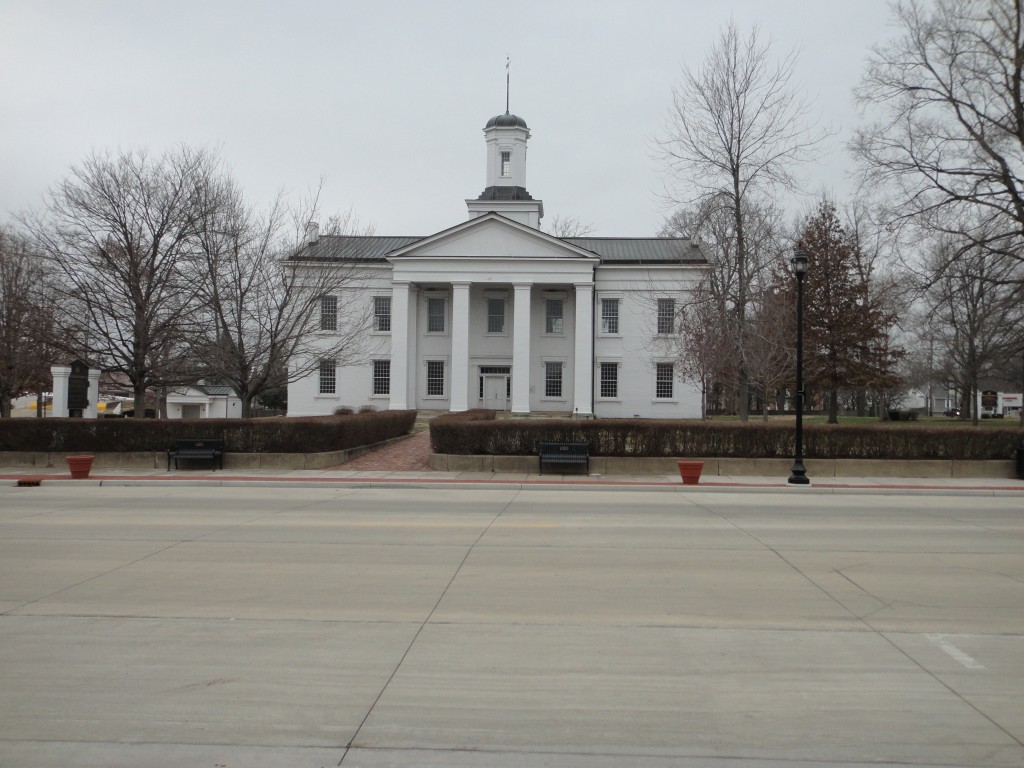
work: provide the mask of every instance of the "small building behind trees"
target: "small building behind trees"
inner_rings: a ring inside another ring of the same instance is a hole
[[[242,414],[241,400],[231,387],[222,385],[212,385],[201,382],[194,385],[176,388],[168,392],[166,399],[167,418],[175,419],[240,418]]]

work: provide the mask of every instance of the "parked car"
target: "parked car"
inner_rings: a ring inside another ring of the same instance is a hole
[[[960,413],[960,409],[948,409],[942,413],[947,417],[959,417]]]

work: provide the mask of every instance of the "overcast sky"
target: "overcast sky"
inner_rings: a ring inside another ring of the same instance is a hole
[[[325,177],[324,213],[351,209],[381,234],[426,235],[466,219],[465,198],[477,196],[485,185],[483,125],[505,109],[505,60],[511,56],[511,111],[525,118],[531,129],[526,188],[545,203],[546,224],[556,215],[577,217],[604,236],[648,236],[657,232],[667,212],[659,196],[666,177],[650,146],[662,130],[681,66],[696,67],[731,16],[745,32],[756,23],[779,54],[799,49],[797,82],[839,133],[818,165],[805,169],[808,191],[846,195],[851,164],[842,145],[859,119],[851,95],[871,46],[894,35],[886,0],[608,0],[489,2],[482,0],[338,0],[334,2],[307,0],[0,0],[0,221],[9,221],[13,212],[40,204],[43,193],[93,150],[145,148],[154,153],[180,143],[218,150],[254,203],[268,203],[279,190],[300,196]]]

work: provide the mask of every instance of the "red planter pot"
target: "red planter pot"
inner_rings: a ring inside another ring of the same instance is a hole
[[[704,462],[700,461],[678,461],[677,463],[683,484],[688,485],[695,485],[699,483],[700,476],[703,468]]]
[[[78,456],[67,456],[65,459],[70,471],[72,479],[84,479],[88,478],[94,459],[93,455],[80,455]]]

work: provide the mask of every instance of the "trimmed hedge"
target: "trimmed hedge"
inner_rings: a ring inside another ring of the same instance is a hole
[[[297,453],[339,451],[377,443],[408,433],[413,427],[417,414],[415,410],[401,411],[384,411],[357,415],[274,419],[207,419],[189,420],[167,419],[156,420],[116,419],[5,419],[0,422],[0,451],[97,452],[166,451],[179,438],[222,438],[229,453]]]
[[[618,419],[604,420],[540,419],[494,421],[494,412],[464,412],[456,418],[445,416],[434,419],[430,425],[432,447],[436,453],[472,455],[535,455],[537,442],[587,442],[592,456],[646,457],[687,457],[792,458],[795,447],[794,427],[790,424]],[[804,458],[871,459],[965,459],[973,460],[1012,459],[1024,432],[1015,428],[898,428],[880,425],[805,425],[804,430]]]

